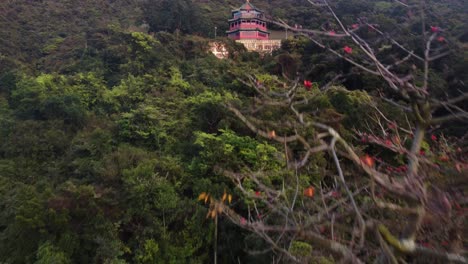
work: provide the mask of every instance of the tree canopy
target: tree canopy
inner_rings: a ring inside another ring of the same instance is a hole
[[[255,1],[255,5],[266,12],[271,28],[283,30],[288,25],[298,24],[305,30],[283,41],[281,48],[270,54],[248,53],[243,46],[223,37],[231,10],[239,7],[243,2],[212,0],[150,0],[38,1],[0,1],[0,188],[0,263],[213,263],[215,258],[218,263],[338,263],[341,255],[327,249],[360,236],[348,230],[356,218],[347,194],[352,191],[366,219],[378,219],[383,236],[382,241],[366,237],[369,250],[352,248],[349,253],[367,262],[391,259],[383,244],[401,260],[429,263],[398,251],[399,242],[391,243],[403,226],[411,221],[394,212],[380,210],[373,194],[395,206],[405,206],[411,203],[380,186],[373,190],[365,171],[389,172],[388,184],[403,181],[411,156],[404,152],[417,136],[418,117],[407,113],[428,103],[437,108],[427,118],[438,121],[452,115],[448,123],[427,124],[421,135],[417,156],[431,197],[423,204],[428,212],[416,241],[422,253],[447,252],[466,257],[466,213],[467,169],[466,98],[452,99],[467,93],[466,24],[467,6],[463,0],[425,1],[425,29],[421,29],[418,5],[410,1],[336,0],[330,5],[349,31],[357,23],[360,36],[373,46],[378,60],[391,66],[400,77],[412,72],[414,85],[426,85],[431,99],[414,102],[389,91],[388,81],[360,69],[355,63],[365,52],[346,38],[331,38],[330,33],[341,35],[340,24],[312,5],[323,1]],[[412,58],[400,64],[396,59],[410,52],[423,57],[422,39],[435,33],[431,26],[441,29],[434,37],[433,48],[445,53],[424,72],[424,63]],[[291,228],[305,227],[314,234],[312,243],[302,230],[273,237],[261,236],[258,227],[268,225]],[[343,144],[332,151],[319,142],[332,130],[358,155],[357,161]],[[209,52],[209,42],[213,41],[215,26],[218,30],[218,40],[227,46],[229,59],[221,60]],[[333,153],[338,153],[350,191],[339,179]],[[373,64],[371,60],[362,60],[363,68]],[[328,130],[307,123],[323,123]],[[278,238],[275,248],[268,239]],[[406,43],[403,52],[398,43]]]

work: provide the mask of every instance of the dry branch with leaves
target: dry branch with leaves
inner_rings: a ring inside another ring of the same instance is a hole
[[[256,234],[267,242],[280,256],[278,262],[291,262],[308,263],[321,257],[333,255],[333,259],[348,263],[366,263],[373,260],[377,263],[403,263],[408,260],[422,263],[467,263],[466,251],[463,247],[466,215],[458,196],[450,193],[451,185],[439,179],[449,174],[465,183],[467,174],[465,150],[457,149],[455,142],[442,136],[428,135],[433,128],[445,122],[468,122],[468,113],[460,106],[468,97],[466,93],[443,100],[432,95],[429,73],[431,64],[453,52],[455,47],[442,37],[443,30],[437,26],[426,27],[424,9],[420,8],[422,29],[423,54],[419,54],[380,30],[378,26],[361,17],[354,25],[345,25],[335,12],[332,1],[308,1],[317,8],[329,13],[340,29],[332,32],[291,27],[283,20],[269,20],[274,23],[304,36],[321,48],[352,64],[363,73],[380,77],[388,87],[379,93],[380,99],[403,113],[406,120],[391,120],[373,99],[368,103],[369,111],[365,118],[369,123],[367,131],[355,130],[354,138],[340,135],[339,119],[309,110],[314,98],[326,92],[333,84],[327,84],[311,91],[310,81],[305,80],[303,89],[300,76],[294,80],[286,79],[279,87],[290,87],[285,90],[267,87],[253,75],[239,76],[239,81],[257,93],[252,106],[229,103],[225,107],[256,135],[276,143],[284,148],[284,169],[280,172],[267,171],[237,172],[218,168],[218,172],[229,178],[250,202],[247,217],[220,202],[222,212],[234,223]],[[317,156],[325,158],[332,165],[322,170],[324,177],[317,185],[304,189],[304,175],[310,173],[310,160]],[[378,39],[385,39],[400,50],[386,59],[373,44],[379,42],[361,37],[362,30],[372,30]],[[419,8],[424,2],[394,1],[406,8]],[[271,173],[285,175],[281,184],[273,184],[268,179]],[[334,49],[329,43],[335,41],[349,43],[341,50]],[[440,108],[446,109],[449,114],[444,116],[432,116]],[[270,111],[281,112],[282,118],[278,119],[264,113]],[[426,155],[425,141],[430,143],[431,155]],[[257,191],[253,193],[244,184],[254,184]],[[406,64],[413,70],[404,72],[400,68]],[[363,146],[372,148],[374,153],[365,153]],[[417,79],[416,72],[422,72],[422,80]],[[308,252],[297,253],[298,246]]]

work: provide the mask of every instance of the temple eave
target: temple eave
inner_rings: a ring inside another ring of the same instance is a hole
[[[267,31],[263,30],[256,28],[258,29],[237,29],[229,31],[226,31],[227,34],[229,34],[241,31],[256,31],[266,34],[270,35],[268,34],[271,34]]]
[[[231,13],[233,13],[241,11],[252,10],[260,12],[264,12],[263,11],[255,7],[255,8],[248,9],[244,8],[235,9],[231,10]]]
[[[268,22],[265,19],[256,17],[239,17],[237,18],[229,19],[228,22],[233,22],[243,19],[253,19],[258,20],[264,22]]]

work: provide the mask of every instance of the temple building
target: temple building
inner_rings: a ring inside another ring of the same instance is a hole
[[[250,3],[250,0],[247,0],[240,8],[232,11],[232,18],[228,20],[229,22],[229,29],[226,33],[229,38],[236,40],[236,42],[242,43],[248,50],[267,53],[271,53],[274,49],[278,49],[281,44],[281,39],[269,39],[270,35],[267,29],[267,24],[264,18],[263,12]]]

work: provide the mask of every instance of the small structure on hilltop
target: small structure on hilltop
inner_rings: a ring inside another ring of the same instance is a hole
[[[255,51],[265,53],[270,53],[274,50],[279,48],[281,44],[281,39],[269,39],[270,34],[267,29],[267,24],[264,18],[263,12],[250,3],[250,0],[247,0],[239,9],[232,10],[232,18],[228,20],[229,22],[229,29],[226,33],[229,38],[236,40],[236,42],[242,43],[249,51]]]
[[[221,59],[225,59],[229,57],[229,53],[227,49],[225,44],[221,42],[210,42],[209,44],[209,48],[210,52],[214,54],[217,58]]]

